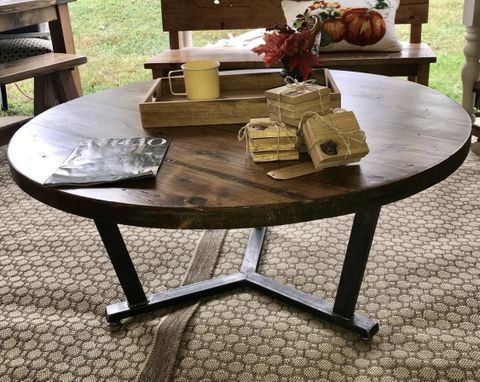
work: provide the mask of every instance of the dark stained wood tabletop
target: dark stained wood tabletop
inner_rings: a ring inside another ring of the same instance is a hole
[[[421,191],[443,180],[461,165],[469,151],[471,122],[468,115],[461,106],[433,89],[402,80],[367,74],[332,71],[342,94],[342,107],[354,111],[367,137],[370,153],[357,164],[327,169],[312,175],[290,180],[276,181],[267,176],[266,172],[295,162],[278,162],[261,165],[253,163],[245,154],[245,143],[237,140],[238,126],[172,128],[142,130],[138,105],[151,83],[135,84],[86,96],[51,109],[33,119],[18,131],[11,141],[8,152],[13,178],[22,189],[33,197],[51,206],[77,215],[124,224],[168,228],[234,228],[277,225],[311,220],[344,214],[396,201]],[[83,139],[104,137],[117,138],[166,135],[172,136],[173,140],[156,179],[125,182],[101,187],[57,189],[46,188],[41,185]]]

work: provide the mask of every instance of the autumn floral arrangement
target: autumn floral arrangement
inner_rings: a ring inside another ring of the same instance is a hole
[[[319,25],[320,20],[306,13],[303,15],[299,15],[294,25],[294,29],[285,24],[278,24],[268,27],[264,36],[265,43],[253,48],[252,51],[258,54],[264,54],[263,60],[266,66],[270,67],[278,62],[282,62],[285,74],[290,76],[300,81],[309,79],[313,71],[312,67],[320,64],[320,60],[312,51]]]

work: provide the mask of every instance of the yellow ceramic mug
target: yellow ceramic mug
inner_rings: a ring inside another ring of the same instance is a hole
[[[219,79],[219,62],[211,60],[198,60],[196,61],[191,61],[181,65],[182,70],[174,70],[169,72],[168,75],[170,90],[173,95],[186,95],[189,100],[206,100],[218,98],[220,94]],[[185,93],[174,92],[172,88],[171,74],[183,71],[185,84]]]

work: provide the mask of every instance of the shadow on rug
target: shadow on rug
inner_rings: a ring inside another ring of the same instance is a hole
[[[183,334],[170,380],[178,382],[197,381],[480,381],[480,240],[480,158],[471,156],[459,170],[444,182],[415,196],[383,208],[379,222],[357,307],[360,313],[379,322],[381,331],[368,343],[354,335],[320,320],[311,315],[249,290],[229,292],[203,302],[188,323]],[[39,203],[22,192],[10,179],[5,146],[0,151],[0,381],[138,381],[160,333],[156,333],[166,310],[129,320],[117,328],[111,329],[104,319],[104,305],[125,299],[92,221],[58,211]],[[260,272],[281,282],[333,301],[352,220],[352,215],[301,224],[270,228],[267,234]],[[202,232],[158,230],[122,226],[121,230],[146,290],[156,292],[180,286]],[[225,238],[215,270],[215,276],[233,273],[240,268],[249,230],[231,230]],[[149,363],[149,368],[162,366]]]

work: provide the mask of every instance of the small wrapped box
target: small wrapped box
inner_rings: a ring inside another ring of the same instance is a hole
[[[330,89],[324,86],[313,84],[300,84],[296,85],[288,85],[268,90],[265,93],[267,100],[267,106],[269,113],[271,119],[293,126],[298,126],[302,117],[305,113],[310,112],[323,115],[331,111]]]
[[[294,160],[299,159],[299,154],[297,148],[298,140],[297,129],[292,127],[283,126],[268,118],[258,118],[256,119],[251,119],[249,124],[244,127],[244,134],[248,151],[251,153],[254,162],[263,162],[285,160]]]
[[[279,87],[267,90],[265,93],[267,100],[277,101],[278,102],[296,105],[302,103],[314,100],[318,100],[321,97],[329,96],[331,91],[328,87],[316,84],[300,83],[298,84],[289,84]]]
[[[308,119],[302,124],[302,134],[315,168],[322,168],[335,166],[359,161],[364,156],[368,154],[369,150],[366,141],[365,133],[361,130],[357,120],[353,112],[345,111],[335,113],[331,113],[324,116],[315,116]]]
[[[252,158],[254,162],[269,162],[278,161],[297,160],[299,159],[299,155],[298,151],[290,150],[292,151],[281,151],[275,152],[277,151],[263,152],[256,152],[252,153]]]

